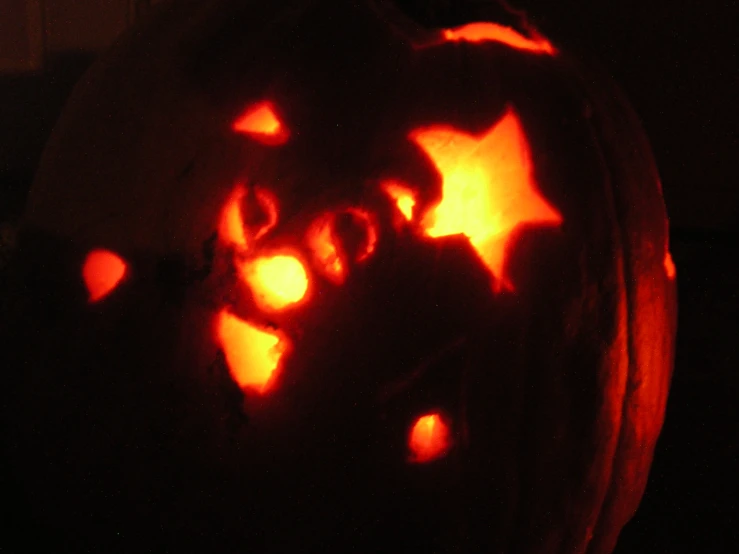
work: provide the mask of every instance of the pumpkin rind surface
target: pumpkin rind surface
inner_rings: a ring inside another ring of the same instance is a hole
[[[4,331],[11,339],[13,453],[38,513],[66,535],[112,551],[145,545],[233,550],[233,544],[258,552],[405,551],[607,554],[641,498],[662,421],[672,367],[676,314],[675,281],[665,265],[669,255],[665,208],[650,148],[633,113],[607,81],[598,84],[555,46],[541,50],[422,28],[382,2],[246,2],[224,0],[165,9],[120,42],[83,78],[52,135],[34,183],[11,275],[14,298]],[[539,208],[509,225],[495,266],[467,229],[434,235],[424,222],[448,197],[454,174],[423,138],[470,145],[468,157],[484,169],[495,154],[477,155],[508,114],[521,134],[514,146],[489,148],[503,159],[531,160],[525,190]],[[87,256],[97,248],[116,254],[126,268],[94,303],[81,272]],[[280,288],[281,303],[270,303],[277,277],[266,278],[267,293],[255,292],[256,261],[280,255],[305,282],[292,297]],[[427,446],[428,462],[408,449],[414,423],[428,413],[444,422],[441,446]],[[232,350],[232,336],[266,341],[265,354]],[[238,359],[250,367],[270,359],[266,377],[237,372]],[[396,202],[403,190],[414,197],[406,213]]]

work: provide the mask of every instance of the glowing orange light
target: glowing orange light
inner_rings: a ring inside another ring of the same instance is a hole
[[[537,192],[528,144],[520,122],[510,107],[499,121],[479,136],[472,136],[447,126],[434,126],[413,131],[410,137],[429,155],[442,177],[442,201],[425,215],[421,226],[429,237],[440,237],[458,234],[466,235],[484,264],[496,279],[497,290],[503,287],[513,290],[512,284],[504,272],[507,245],[512,234],[519,226],[531,223],[552,225],[561,223],[562,217]]]
[[[445,455],[451,445],[449,428],[438,413],[431,413],[418,418],[414,424],[411,430],[408,443],[410,452],[410,456],[409,461],[416,463],[424,463],[432,461]]]
[[[308,286],[308,278],[304,266],[297,258],[287,255],[274,255],[255,259],[240,264],[239,268],[242,276],[249,285],[254,295],[255,300],[261,309],[270,310],[280,310],[299,301],[305,296]]]
[[[676,268],[671,255],[669,251],[665,253],[663,264],[665,269],[666,274],[669,279],[674,279],[676,275]]]
[[[365,260],[374,252],[377,241],[377,230],[372,217],[367,211],[359,208],[349,208],[347,211],[363,223],[366,233],[366,239],[363,250],[357,254],[356,261],[360,262]]]
[[[102,249],[95,249],[88,253],[83,264],[82,272],[82,276],[87,289],[89,302],[97,302],[106,296],[115,289],[124,277],[127,269],[126,264],[121,257],[110,251]]]
[[[224,243],[233,245],[242,250],[252,246],[249,241],[256,241],[270,231],[277,223],[278,218],[277,199],[268,191],[258,187],[253,189],[253,194],[259,209],[266,218],[264,222],[260,220],[258,224],[253,223],[255,218],[249,218],[252,224],[248,225],[244,220],[244,216],[242,210],[247,193],[247,188],[240,183],[234,189],[222,209],[219,225],[219,236]],[[249,209],[253,209],[253,203],[247,205],[247,214]]]
[[[261,393],[266,392],[284,353],[287,348],[287,340],[279,334],[264,331],[226,311],[222,310],[219,314],[217,320],[217,335],[219,344],[224,353],[231,376],[238,385],[243,388],[250,388]]]
[[[242,185],[237,185],[227,201],[221,213],[221,217],[219,227],[219,235],[224,242],[232,244],[242,248],[247,248],[247,241],[244,229],[244,224],[241,213],[241,208],[242,202],[246,194],[246,188]]]
[[[328,279],[335,284],[342,284],[346,277],[344,265],[339,255],[338,250],[333,233],[333,218],[332,214],[326,214],[315,221],[308,230],[307,235],[307,243],[313,254],[314,262],[320,272]]]
[[[264,144],[272,146],[284,144],[289,139],[289,133],[284,125],[276,115],[271,103],[267,102],[262,102],[257,104],[249,106],[242,115],[237,118],[232,127],[234,131],[246,134],[252,138]]]
[[[399,211],[407,221],[412,221],[413,211],[416,201],[412,190],[394,181],[386,181],[381,184],[382,190],[394,201]]]
[[[542,37],[538,36],[527,38],[513,29],[492,22],[477,22],[450,29],[443,30],[443,37],[448,41],[459,41],[476,42],[493,41],[503,43],[515,49],[541,54],[555,55],[556,51],[549,41]]]

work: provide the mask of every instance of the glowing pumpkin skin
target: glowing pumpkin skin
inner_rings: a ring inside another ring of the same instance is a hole
[[[110,537],[120,537],[121,551],[142,551],[154,544],[185,552],[200,544],[209,551],[294,552],[403,551],[607,554],[641,498],[664,412],[672,365],[676,316],[675,267],[667,247],[667,221],[655,164],[636,118],[609,82],[569,59],[556,42],[528,30],[472,20],[427,30],[384,1],[263,3],[223,0],[162,10],[94,67],[78,87],[51,138],[33,186],[11,278],[14,304],[2,333],[10,335],[12,455],[40,517],[60,536],[111,552]],[[125,276],[98,302],[90,302],[84,262],[98,248],[125,260]],[[289,272],[257,280],[257,266]]]

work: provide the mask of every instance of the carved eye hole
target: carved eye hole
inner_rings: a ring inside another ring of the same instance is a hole
[[[244,185],[238,184],[234,189],[222,209],[219,225],[219,236],[221,241],[242,250],[246,250],[252,248],[255,242],[276,226],[278,219],[278,204],[274,195],[265,189],[258,187],[248,189]]]
[[[451,440],[449,427],[442,417],[440,413],[434,412],[419,417],[414,423],[411,429],[408,440],[408,445],[410,453],[409,462],[414,463],[427,463],[445,456],[451,446]]]
[[[278,116],[274,105],[268,101],[264,101],[248,106],[242,113],[233,123],[232,129],[236,132],[248,135],[251,138],[263,144],[270,146],[276,146],[284,144],[288,139],[290,135],[289,131]]]
[[[341,284],[345,281],[349,266],[353,263],[361,263],[368,259],[375,250],[377,241],[377,227],[373,217],[366,211],[360,208],[350,207],[343,211],[326,213],[316,218],[307,231],[306,241],[313,256],[313,263],[322,275],[335,284]]]
[[[346,277],[345,263],[342,259],[334,232],[335,215],[331,213],[320,216],[312,223],[307,232],[306,239],[308,247],[312,252],[313,263],[321,274],[334,284],[342,284]]]
[[[88,298],[90,303],[94,303],[100,301],[114,290],[125,277],[127,270],[127,265],[123,259],[115,253],[108,250],[100,249],[95,249],[88,253],[83,264],[82,271],[83,280],[88,291]]]

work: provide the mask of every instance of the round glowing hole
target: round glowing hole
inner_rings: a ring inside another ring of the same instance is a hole
[[[82,276],[88,292],[90,302],[97,302],[109,294],[117,287],[124,277],[127,270],[126,264],[122,258],[113,252],[102,249],[97,249],[89,252],[83,264],[82,272]]]
[[[249,285],[259,306],[264,309],[277,310],[283,309],[303,299],[307,291],[308,285],[308,276],[302,263],[295,256],[283,255],[260,257],[255,260],[244,263],[241,269],[243,276]]]

